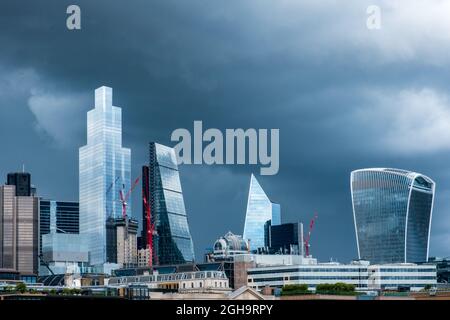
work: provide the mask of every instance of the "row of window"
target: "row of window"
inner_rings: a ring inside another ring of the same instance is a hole
[[[437,278],[434,276],[381,276],[380,279],[383,280],[434,280]]]
[[[289,280],[316,280],[314,279],[321,280],[358,280],[367,279],[367,277],[361,276],[362,277],[354,276],[319,276],[313,275],[311,276],[297,276],[283,277],[261,278],[253,278],[253,282],[274,281],[278,281]],[[383,276],[376,278],[382,280],[435,280],[437,276]],[[272,280],[266,280],[270,278]]]
[[[225,288],[226,286],[226,284],[222,282],[219,282],[215,281],[214,283],[214,287],[217,288]],[[203,283],[202,282],[198,282],[198,287],[201,288],[203,287]],[[194,288],[195,286],[194,282],[191,282],[191,286],[189,287]],[[186,283],[183,283],[183,289],[185,289],[187,288]]]
[[[344,272],[361,273],[367,273],[369,269],[365,268],[293,268],[289,269],[285,269],[263,270],[249,270],[247,275],[267,274],[288,273],[325,272],[340,273]],[[384,273],[392,272],[399,273],[435,273],[437,269],[433,268],[380,268],[379,272]],[[379,270],[373,269],[372,268],[373,273]]]
[[[346,276],[296,276],[292,276],[290,277],[281,277],[263,278],[259,278],[249,279],[250,282],[259,282],[276,281],[280,281],[299,280],[333,280],[337,281],[344,280],[352,280],[357,281],[364,280],[365,278]]]
[[[343,272],[364,273],[367,273],[367,268],[294,268],[290,269],[286,269],[264,270],[252,270],[248,271],[248,274],[251,275],[273,273],[280,273],[301,272],[332,272],[336,273]]]
[[[436,272],[436,268],[380,268],[380,271],[383,272],[401,272],[405,273],[418,272]]]

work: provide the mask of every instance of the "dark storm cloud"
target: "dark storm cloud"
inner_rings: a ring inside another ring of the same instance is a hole
[[[26,162],[40,193],[46,197],[76,199],[78,192],[78,147],[85,143],[85,113],[93,106],[93,90],[102,84],[114,87],[114,104],[123,108],[124,145],[132,149],[133,175],[137,176],[146,158],[147,142],[155,140],[170,145],[170,133],[177,128],[192,128],[193,120],[203,120],[204,127],[229,128],[280,128],[280,174],[258,178],[270,197],[281,204],[284,221],[308,221],[316,210],[320,215],[313,239],[313,254],[322,259],[333,257],[344,261],[357,256],[349,190],[349,173],[356,168],[378,166],[397,167],[419,171],[434,178],[438,185],[431,254],[447,254],[448,239],[447,204],[450,199],[450,186],[447,181],[450,140],[445,132],[450,121],[447,87],[450,62],[443,51],[448,52],[448,28],[442,20],[445,4],[434,3],[426,6],[419,0],[415,4],[379,2],[383,9],[383,30],[370,33],[365,27],[367,1],[360,1],[338,4],[334,1],[235,1],[76,1],[82,11],[82,31],[69,31],[65,28],[66,8],[72,1],[20,1],[3,1],[0,5],[0,117],[2,135],[15,135],[5,143],[5,151],[0,160],[2,175]],[[259,171],[258,167],[243,166],[221,167],[182,166],[181,171],[186,204],[198,257],[220,235],[229,230],[242,234],[250,173]],[[140,216],[139,202],[135,194],[134,214]],[[424,118],[422,105],[435,116]],[[433,142],[429,134],[438,134],[440,143]],[[410,143],[410,133],[419,142],[418,146]]]

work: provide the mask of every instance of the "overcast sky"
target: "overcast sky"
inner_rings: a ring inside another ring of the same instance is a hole
[[[450,256],[450,219],[448,209],[450,198],[450,2],[435,0],[376,1],[224,0],[132,0],[124,1],[2,0],[0,4],[0,132],[2,139],[0,158],[0,177],[25,165],[42,197],[63,200],[78,200],[78,148],[86,143],[86,112],[93,107],[94,89],[104,84],[114,89],[114,105],[123,108],[123,145],[132,149],[133,176],[138,176],[147,159],[147,142],[154,141],[170,145],[170,134],[177,128],[193,129],[193,120],[202,120],[204,128],[280,128],[280,172],[274,176],[259,176],[259,166],[213,166],[185,165],[180,168],[182,186],[197,258],[221,235],[229,231],[242,235],[250,176],[253,171],[271,199],[281,204],[282,221],[308,221],[316,210],[319,216],[311,241],[311,253],[321,260],[335,259],[344,262],[357,257],[349,184],[350,171],[366,167],[394,167],[420,172],[434,179],[437,185],[430,255]],[[77,3],[81,8],[81,30],[69,31],[66,27],[66,7]],[[381,30],[368,30],[366,8],[372,4],[379,5],[382,13]],[[139,195],[134,194],[134,216],[141,217]]]

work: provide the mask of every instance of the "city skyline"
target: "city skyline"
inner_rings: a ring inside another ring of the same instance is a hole
[[[0,162],[0,176],[5,177],[8,172],[21,171],[23,163],[32,176],[40,197],[76,201],[78,197],[78,148],[85,144],[85,114],[92,105],[92,90],[104,84],[114,88],[116,105],[123,107],[123,144],[133,150],[131,177],[136,177],[147,160],[147,143],[152,140],[171,147],[170,133],[177,128],[190,128],[194,120],[202,120],[207,128],[280,128],[280,170],[276,176],[257,177],[267,193],[283,206],[283,220],[308,222],[315,211],[320,215],[311,240],[311,254],[323,261],[333,258],[345,262],[357,257],[357,252],[348,175],[356,168],[393,167],[422,173],[433,178],[438,186],[431,229],[430,256],[448,256],[450,221],[447,214],[450,203],[450,94],[448,90],[450,59],[444,54],[448,46],[448,4],[431,0],[426,6],[413,4],[383,11],[383,28],[377,32],[366,29],[366,11],[369,1],[351,1],[345,4],[279,3],[260,1],[221,4],[192,1],[188,4],[169,0],[133,3],[126,7],[102,0],[94,4],[81,0],[83,25],[80,31],[68,31],[65,26],[67,5],[44,0],[25,5],[21,1],[0,3],[0,39],[4,47],[0,55],[0,134],[5,137]],[[182,165],[179,169],[197,260],[218,236],[229,231],[240,234],[244,224],[249,175],[259,172],[259,166],[208,166]],[[132,201],[134,217],[140,218],[141,202],[137,194]]]

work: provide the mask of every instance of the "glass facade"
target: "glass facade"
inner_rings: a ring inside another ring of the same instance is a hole
[[[194,261],[194,254],[193,243],[190,232],[184,202],[178,169],[175,153],[173,148],[154,143],[150,143],[150,161],[148,177],[149,181],[143,184],[150,186],[150,197],[152,220],[156,227],[156,233],[153,237],[154,248],[153,257],[155,264],[164,265],[185,263]]]
[[[39,202],[39,217],[40,221],[39,225],[40,233],[40,254],[42,254],[42,236],[51,232],[51,225],[50,223],[51,219],[55,218],[54,233],[60,233],[79,234],[79,203],[74,201],[58,201],[41,199]]]
[[[81,238],[79,234],[75,234],[53,233],[54,232],[47,234],[42,237],[42,245],[43,257],[46,262],[53,262],[57,261],[66,262],[88,262],[88,256],[85,241]]]
[[[16,186],[16,196],[31,196],[31,175],[28,173],[22,172],[18,172],[20,173],[8,173],[7,178],[7,185],[12,185]]]
[[[112,89],[108,87],[101,87],[95,90],[95,108],[89,111],[87,115],[87,144],[79,149],[79,186],[80,208],[80,234],[86,238],[90,261],[90,265],[100,265],[109,262],[107,246],[110,245],[107,240],[106,222],[108,218],[122,217],[121,205],[119,194],[120,189],[129,190],[131,179],[131,150],[122,147],[122,116],[121,109],[112,105]],[[131,217],[131,203],[127,204],[127,215]]]
[[[272,226],[270,226],[270,230],[269,243],[266,245],[270,248],[271,252],[295,253],[300,254],[301,250],[299,246],[303,245],[303,244],[300,238],[301,236],[301,228],[302,228],[300,223],[288,223]]]
[[[418,173],[395,169],[376,168],[358,170],[351,172],[351,192],[359,258],[367,260],[374,264],[409,262],[423,262],[428,260],[429,238],[435,187],[435,183],[429,178]]]
[[[251,176],[249,193],[247,207],[243,237],[249,241],[250,249],[253,250],[264,247],[265,244],[264,239],[265,235],[264,228],[265,223],[269,220],[271,220],[271,225],[277,225],[281,224],[281,212],[280,205],[271,202],[253,174]]]

